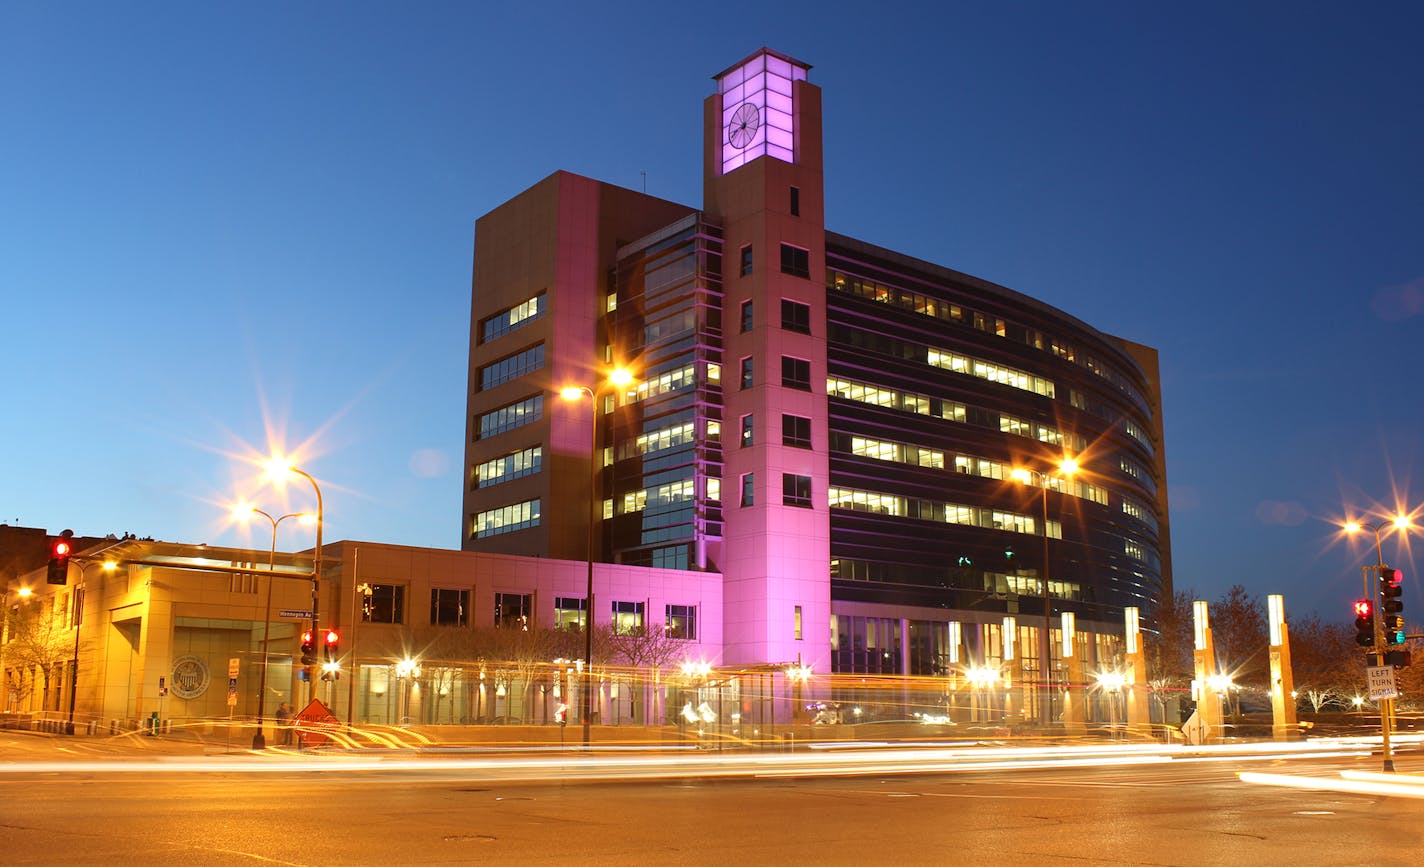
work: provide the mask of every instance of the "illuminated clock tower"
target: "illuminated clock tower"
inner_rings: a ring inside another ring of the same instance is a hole
[[[826,328],[821,91],[807,80],[808,65],[764,48],[714,77],[717,91],[705,101],[704,211],[723,226],[724,420],[724,536],[718,566],[724,577],[724,660],[726,664],[777,664],[800,662],[828,674],[830,616]]]

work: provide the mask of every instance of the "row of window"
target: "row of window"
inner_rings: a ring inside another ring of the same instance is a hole
[[[547,307],[546,293],[540,293],[532,298],[484,319],[480,325],[482,342],[489,341],[542,317]]]
[[[974,569],[975,563],[964,555],[956,568],[941,570],[927,570],[924,566],[840,558],[832,558],[830,572],[832,579],[876,583],[899,584],[910,586],[944,586],[979,591],[996,596],[1013,595],[1038,597],[1042,595],[1042,581],[1033,569],[1011,573]],[[1081,600],[1082,594],[1080,582],[1057,579],[1049,579],[1049,593],[1056,599]]]
[[[927,351],[926,362],[930,365],[1045,396],[1051,398],[1055,396],[1054,382],[1028,372],[954,352],[930,347]]]
[[[802,508],[813,508],[811,476],[806,475],[782,473],[783,495],[782,501],[784,505]],[[755,473],[745,473],[740,476],[740,506],[747,507],[755,505]]]
[[[811,391],[810,360],[786,356],[781,356],[781,386],[806,391]],[[740,388],[744,390],[754,386],[755,380],[753,358],[747,355],[740,360]]]
[[[406,586],[394,584],[367,584],[362,599],[362,620],[369,623],[406,624]],[[469,626],[471,591],[467,589],[433,588],[430,592],[430,624],[438,626]],[[496,592],[493,597],[493,625],[497,628],[528,630],[532,624],[534,594]],[[697,639],[697,607],[692,605],[669,604],[665,606],[664,630],[670,638],[692,640]],[[586,599],[582,597],[555,597],[552,625],[558,630],[581,630],[586,622]],[[610,608],[611,622],[615,631],[625,634],[641,631],[644,624],[644,602],[613,601]]]
[[[540,393],[482,414],[478,420],[478,438],[483,439],[533,422],[542,418],[544,395]]]
[[[971,324],[975,329],[1001,337],[1009,337],[1010,328],[1003,319],[974,311],[966,320],[965,311],[957,305],[867,279],[850,276],[832,269],[828,271],[828,285],[834,290],[938,319]],[[1072,345],[1053,338],[1046,338],[1039,330],[1014,325],[1015,337],[1022,342],[1081,366],[1110,382],[1145,410],[1147,405],[1138,389],[1128,378],[1113,368],[1090,356],[1084,356],[1081,361]]]
[[[948,454],[941,450],[899,442],[880,440],[834,432],[831,439],[831,449],[867,458],[936,469],[946,469],[946,457],[952,457],[954,470],[962,474],[969,474],[1000,481],[1012,478],[1014,465],[991,459],[962,454]],[[1108,506],[1108,493],[1106,489],[1081,480],[1073,480],[1067,484],[1060,478],[1051,476],[1041,477],[1037,480],[1051,489]]]
[[[811,334],[810,319],[810,305],[786,299],[781,299],[781,326],[783,330],[806,334]],[[754,326],[754,301],[748,300],[741,303],[740,311],[740,326],[742,334],[750,332]]]
[[[784,445],[800,448],[811,448],[811,418],[788,414],[782,414],[782,441]],[[754,444],[754,415],[749,414],[741,417],[741,446],[746,447]]]
[[[541,343],[486,365],[479,368],[480,388],[484,390],[523,376],[543,367],[545,362],[545,346]]]
[[[475,475],[476,487],[487,487],[514,479],[539,473],[542,465],[542,446],[536,446],[496,458],[477,465]]]
[[[1037,535],[1037,520],[1032,516],[985,507],[970,506],[856,489],[833,487],[829,489],[828,500],[830,507],[870,512],[899,517],[915,518]],[[1049,538],[1061,538],[1062,531],[1061,522],[1050,520],[1047,525]]]
[[[810,279],[809,259],[809,250],[791,244],[780,243],[780,267],[783,274]],[[753,246],[748,243],[739,248],[739,275],[746,276],[753,272],[754,265]]]
[[[472,520],[471,534],[472,538],[481,538],[508,533],[538,526],[541,518],[541,500],[536,499],[498,507],[477,513]]]

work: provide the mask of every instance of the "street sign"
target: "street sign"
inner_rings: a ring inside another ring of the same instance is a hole
[[[239,658],[229,658],[228,674],[229,678],[233,679],[237,678],[239,671]]]
[[[309,610],[281,609],[279,612],[279,616],[284,619],[311,619],[313,616],[313,612]]]
[[[1391,666],[1368,666],[1367,672],[1368,698],[1373,701],[1389,698],[1397,698],[1399,694],[1395,683],[1394,670]]]

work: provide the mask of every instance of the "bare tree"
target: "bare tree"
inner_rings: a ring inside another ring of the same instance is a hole
[[[1354,693],[1364,678],[1363,659],[1348,627],[1342,624],[1324,622],[1316,614],[1294,619],[1288,625],[1292,673],[1297,692],[1318,712],[1327,705],[1342,703],[1345,697]]]
[[[1168,702],[1175,696],[1180,695],[1194,677],[1192,610],[1193,592],[1175,592],[1162,599],[1154,612],[1157,629],[1156,633],[1145,633],[1143,637],[1148,671],[1148,685],[1154,699],[1164,713]]]
[[[1220,665],[1230,672],[1238,685],[1250,689],[1263,690],[1267,688],[1269,679],[1269,646],[1264,605],[1261,597],[1250,595],[1242,585],[1234,585],[1210,607],[1210,622],[1216,656]]]
[[[37,670],[43,682],[42,707],[47,710],[58,709],[58,683],[63,667],[72,656],[73,642],[65,626],[63,613],[54,611],[52,598],[16,606],[7,612],[10,641],[6,648],[6,662],[10,672],[11,682],[6,686],[19,691],[27,684],[28,676]]]
[[[636,687],[638,691],[635,706],[635,722],[646,722],[647,676],[651,678],[655,690],[661,682],[662,669],[685,652],[687,642],[670,636],[664,626],[643,624],[633,628],[620,631],[610,627],[605,636],[615,658],[624,661],[631,667],[646,673],[635,677]]]

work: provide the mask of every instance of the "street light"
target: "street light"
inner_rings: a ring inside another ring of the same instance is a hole
[[[802,664],[798,659],[798,662],[785,668],[785,673],[792,686],[793,699],[792,716],[793,725],[802,712],[801,704],[802,686],[809,681],[813,673],[812,666]]]
[[[319,623],[319,583],[321,570],[322,548],[322,537],[324,525],[324,510],[321,490],[316,480],[306,472],[293,466],[290,458],[273,455],[266,463],[265,468],[268,477],[279,484],[285,481],[287,475],[300,475],[312,484],[317,501],[316,536],[312,577],[312,605],[311,630],[313,635],[317,634]],[[314,699],[316,693],[313,667],[306,666],[307,679]]]
[[[265,511],[247,503],[241,503],[233,506],[233,516],[239,520],[244,520],[254,515],[260,515],[268,519],[271,524],[271,546],[269,554],[269,563],[267,589],[264,611],[264,625],[263,656],[259,690],[259,704],[257,714],[257,727],[252,744],[252,749],[265,749],[264,727],[266,686],[270,651],[270,616],[275,564],[275,553],[277,529],[280,523],[290,518],[296,518],[301,523],[309,523],[315,520],[309,513],[292,513],[275,518]]]
[[[1113,670],[1107,670],[1097,673],[1096,678],[1097,686],[1108,694],[1110,728],[1115,738],[1117,734],[1117,700],[1127,681],[1126,677],[1122,672]]]
[[[409,679],[420,677],[421,670],[417,661],[409,656],[396,663],[396,672],[400,686],[400,694],[398,698],[398,724],[404,726],[409,724],[407,716],[409,712],[409,691],[410,687]]]
[[[594,621],[593,567],[595,552],[595,531],[599,519],[598,474],[598,396],[609,388],[623,388],[633,383],[634,377],[627,369],[615,368],[604,383],[593,389],[586,386],[569,386],[560,391],[561,399],[573,401],[588,397],[591,409],[590,462],[590,503],[586,555],[586,593],[584,630],[585,644],[584,650],[585,662],[582,674],[582,728],[583,746],[587,749],[591,746],[592,636]]]
[[[80,633],[83,617],[83,606],[85,593],[84,575],[91,563],[80,562],[81,571],[80,582],[74,594],[73,607],[73,618],[75,638],[71,669],[70,695],[66,733],[70,735],[74,735],[74,719],[77,695],[77,683],[80,637]],[[104,572],[112,572],[116,570],[118,563],[112,560],[105,560],[100,565]]]
[[[1020,484],[1030,485],[1035,474],[1040,477],[1041,485],[1043,520],[1042,534],[1043,540],[1042,592],[1043,604],[1043,629],[1040,643],[1041,651],[1041,671],[1044,679],[1042,701],[1042,720],[1045,725],[1052,723],[1053,704],[1051,675],[1051,643],[1050,639],[1052,615],[1051,596],[1049,587],[1050,567],[1048,504],[1049,477],[1055,474],[1069,481],[1079,468],[1077,460],[1066,456],[1058,462],[1056,471],[1034,471],[1024,468],[1012,470],[1011,477]]]

